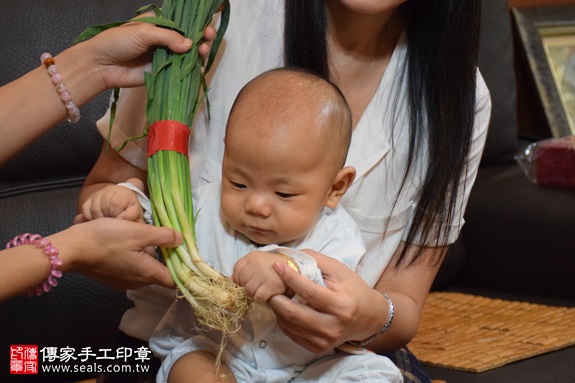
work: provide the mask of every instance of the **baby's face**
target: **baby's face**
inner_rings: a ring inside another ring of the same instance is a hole
[[[264,135],[241,136],[238,134],[226,137],[226,146],[223,164],[221,206],[223,214],[232,227],[246,236],[252,241],[260,245],[273,244],[282,244],[304,236],[313,227],[326,201],[334,179],[333,166],[328,166],[321,148],[309,149],[309,142],[305,142],[305,138],[291,136],[271,140]]]

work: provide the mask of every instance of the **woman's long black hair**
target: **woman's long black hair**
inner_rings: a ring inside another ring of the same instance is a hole
[[[443,238],[451,230],[449,226],[457,204],[459,182],[465,170],[472,139],[476,91],[477,53],[479,44],[480,0],[410,0],[402,5],[406,21],[407,53],[408,65],[406,69],[409,109],[409,156],[403,181],[405,185],[410,170],[424,150],[421,143],[427,142],[428,161],[427,169],[409,230],[405,239],[407,243],[415,243],[417,238],[427,245],[440,246],[445,244]],[[326,40],[326,17],[324,0],[286,0],[285,41],[285,65],[306,68],[329,79],[328,54]],[[397,265],[407,256],[404,248]],[[433,225],[438,222],[442,223],[438,231]]]

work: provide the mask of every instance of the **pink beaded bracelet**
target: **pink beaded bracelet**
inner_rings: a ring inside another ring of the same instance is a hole
[[[72,100],[72,96],[63,82],[62,76],[58,71],[55,61],[50,53],[43,53],[40,58],[42,64],[46,67],[48,72],[51,77],[52,81],[60,95],[60,97],[68,111],[68,116],[67,121],[74,123],[78,122],[81,117],[80,110]]]
[[[40,249],[43,249],[44,253],[50,257],[51,267],[50,274],[44,283],[34,288],[30,289],[26,294],[31,297],[35,295],[39,296],[50,291],[52,287],[58,286],[58,279],[63,275],[59,268],[62,264],[62,260],[58,258],[59,251],[53,247],[50,241],[37,234],[26,233],[15,237],[5,245],[7,249],[26,244],[33,245]]]

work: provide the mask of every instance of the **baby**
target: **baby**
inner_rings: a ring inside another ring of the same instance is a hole
[[[315,354],[299,346],[285,335],[277,325],[274,313],[264,303],[277,294],[290,294],[272,266],[281,261],[317,283],[324,283],[314,258],[298,250],[312,249],[338,259],[355,271],[365,251],[359,230],[339,202],[355,178],[355,169],[344,166],[351,138],[351,115],[343,95],[333,84],[308,72],[285,68],[266,72],[248,83],[239,94],[231,110],[226,131],[221,183],[212,183],[195,189],[195,210],[199,211],[196,232],[200,253],[207,262],[245,288],[254,302],[238,331],[230,336],[222,355],[221,380],[235,382],[333,381],[361,376],[363,381],[402,382],[400,371],[387,358],[362,350],[353,355],[336,350],[321,354]],[[215,357],[219,351],[222,335],[219,331],[200,330],[192,309],[185,299],[179,299],[170,308],[150,340],[151,349],[164,360],[156,380],[173,382],[186,381],[208,382],[217,380]],[[111,214],[129,219],[138,219],[141,214],[137,198],[133,191],[122,186],[112,186],[95,194],[84,206],[85,215],[96,216]]]

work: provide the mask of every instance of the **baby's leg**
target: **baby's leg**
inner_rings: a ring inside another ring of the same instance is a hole
[[[218,371],[216,371],[216,357],[209,352],[203,351],[195,351],[184,355],[175,362],[170,371],[168,379],[168,383],[191,383],[195,382],[202,383],[237,383],[233,373],[226,365],[221,364]]]

